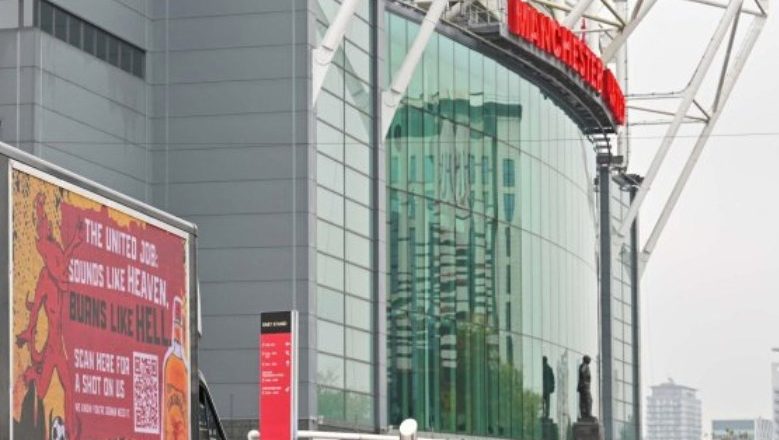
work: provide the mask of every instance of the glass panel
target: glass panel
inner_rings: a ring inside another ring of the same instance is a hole
[[[442,116],[450,119],[454,119],[454,44],[452,40],[444,37],[439,37],[439,52],[440,56],[439,67],[439,94],[440,112]]]
[[[344,354],[344,331],[343,327],[329,322],[318,320],[317,323],[317,346],[319,350],[330,353],[343,356]]]
[[[340,226],[344,224],[344,204],[343,197],[321,187],[317,187],[317,212],[318,216]]]
[[[346,35],[350,42],[358,46],[367,52],[370,52],[371,48],[371,32],[370,25],[365,21],[361,19],[354,19],[349,23],[351,23]]]
[[[372,397],[368,395],[349,392],[346,392],[346,420],[352,423],[364,425],[371,425],[373,422],[373,401]],[[366,4],[371,2],[361,2]]]
[[[139,49],[135,49],[133,57],[133,74],[141,78],[145,78],[145,53]]]
[[[341,260],[319,253],[317,255],[317,282],[319,283],[337,290],[343,290],[344,284],[344,264]]]
[[[95,55],[96,53],[96,49],[95,45],[96,41],[96,28],[86,23],[84,26],[83,49],[90,54]]]
[[[335,95],[339,96],[343,94],[344,80],[344,75],[343,70],[339,67],[332,64],[326,75],[323,85],[323,89],[329,91]]]
[[[128,45],[124,44],[120,44],[120,59],[121,69],[127,72],[132,72],[132,62],[133,48]]]
[[[346,292],[367,299],[372,299],[371,275],[369,270],[349,264],[346,264]]]
[[[320,120],[317,120],[317,148],[320,153],[323,153],[339,161],[343,161],[344,145],[344,136],[342,132],[325,123]]]
[[[326,419],[343,420],[345,416],[345,400],[344,391],[325,387],[317,387],[318,412]]]
[[[372,346],[370,333],[364,332],[358,330],[347,328],[346,331],[346,350],[349,357],[369,362],[372,360],[372,354],[371,350]]]
[[[345,384],[343,370],[344,372],[344,359],[328,355],[322,353],[318,353],[317,360],[317,378],[319,385],[332,386],[332,387],[343,388]]]
[[[469,94],[469,49],[465,46],[459,43],[454,43],[454,91],[453,96],[455,100],[455,120],[460,123],[467,124],[469,119],[469,104],[468,100]]]
[[[108,62],[113,65],[119,67],[119,41],[115,38],[109,35],[107,38],[108,58]]]
[[[366,236],[370,236],[371,226],[371,218],[370,209],[349,200],[346,200],[346,228]]]
[[[344,74],[344,80],[345,88],[344,95],[345,101],[357,109],[365,113],[372,113],[372,92],[370,86],[364,81],[350,74]]]
[[[355,297],[347,296],[346,299],[346,324],[366,330],[371,330],[372,312],[370,302]]]
[[[372,169],[371,162],[371,152],[370,147],[351,138],[347,138],[348,142],[345,148],[346,153],[345,162],[349,166],[369,175]]]
[[[346,360],[346,388],[352,390],[366,393],[370,393],[372,388],[371,384],[372,380],[370,365],[360,362],[350,360]]]
[[[321,286],[317,286],[317,313],[319,317],[337,322],[343,322],[344,318],[344,296],[343,294]]]
[[[58,38],[64,41],[67,41],[67,37],[68,17],[64,11],[59,9],[55,9],[54,18],[54,35]]]
[[[349,41],[344,41],[345,55],[345,68],[346,72],[366,81],[370,81],[370,74],[371,70],[370,65],[370,56],[366,52],[359,48]]]
[[[82,26],[83,24],[81,20],[73,16],[69,16],[68,42],[72,45],[81,48],[82,42]]]
[[[362,266],[369,267],[371,266],[371,260],[372,256],[371,251],[371,242],[367,239],[352,233],[346,232],[346,259],[351,262]]]
[[[343,190],[344,182],[343,165],[321,154],[317,154],[317,183],[337,193],[342,194]]]
[[[101,30],[97,29],[96,32],[96,56],[100,59],[104,61],[108,60],[107,50],[108,44],[108,35]]]
[[[362,142],[369,143],[371,142],[372,125],[372,119],[366,114],[356,109],[350,105],[345,105],[346,129],[346,133]]]
[[[327,122],[334,127],[339,129],[343,129],[344,114],[343,111],[343,101],[340,100],[326,91],[322,91],[319,96],[317,102],[317,113],[318,117]]]
[[[342,229],[321,220],[317,220],[317,248],[318,250],[343,259],[343,254],[344,242],[343,244],[344,233]]]
[[[54,34],[54,8],[47,3],[41,1],[40,6],[40,26],[42,30],[50,34]]]
[[[372,188],[371,181],[368,177],[362,174],[347,168],[346,173],[346,195],[350,198],[366,205],[370,205],[371,199],[371,192]]]

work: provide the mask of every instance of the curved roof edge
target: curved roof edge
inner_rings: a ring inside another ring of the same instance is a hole
[[[469,30],[448,22],[440,20],[435,31],[452,39],[495,60],[540,88],[542,92],[552,98],[577,125],[585,135],[616,133],[617,125],[601,96],[591,90],[583,80],[571,73],[561,61],[548,57],[537,48],[528,43],[509,37],[504,25],[497,23],[482,26],[477,30]],[[424,19],[425,11],[409,4],[397,2],[385,2],[385,10],[396,14],[416,23],[420,23]]]

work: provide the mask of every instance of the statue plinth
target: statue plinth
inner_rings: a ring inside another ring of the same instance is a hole
[[[598,420],[594,418],[580,418],[573,426],[573,440],[603,440],[603,430]]]
[[[551,419],[547,417],[542,417],[540,420],[541,432],[541,436],[542,440],[560,440],[558,425]]]

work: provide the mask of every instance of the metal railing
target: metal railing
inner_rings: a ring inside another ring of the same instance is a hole
[[[388,435],[361,433],[347,432],[313,431],[303,430],[297,432],[297,438],[301,439],[324,440],[434,440],[432,439],[417,438],[417,430],[418,426],[416,421],[412,419],[405,419],[400,426],[397,435]],[[247,435],[247,440],[260,440],[260,433],[256,430],[252,430]]]

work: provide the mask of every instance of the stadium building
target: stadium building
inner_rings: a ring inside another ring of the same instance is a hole
[[[639,439],[637,226],[619,246],[600,246],[626,213],[641,179],[620,173],[612,139],[625,121],[625,105],[615,63],[604,61],[587,12],[544,8],[521,1],[416,2],[332,0],[24,0],[0,2],[0,139],[135,198],[195,222],[199,228],[199,268],[203,334],[198,358],[228,432],[238,439],[257,424],[258,316],[263,311],[295,309],[300,313],[299,425],[304,428],[384,432],[411,416],[423,431],[477,437],[568,440],[578,415],[577,368],[584,354],[592,355],[596,407],[609,439]]]

